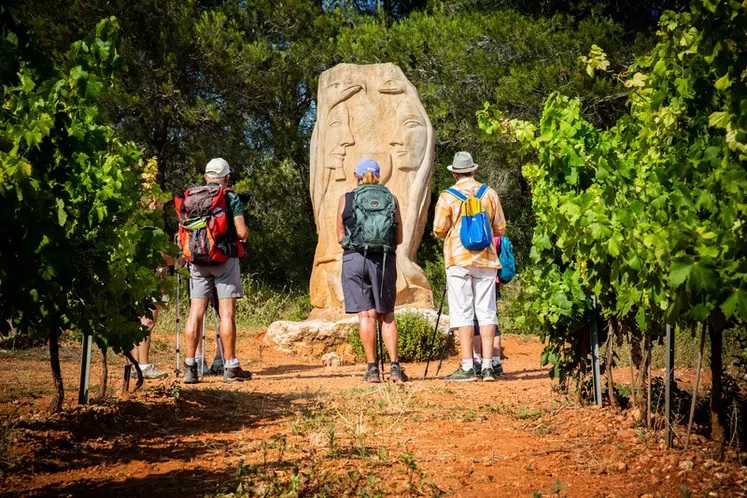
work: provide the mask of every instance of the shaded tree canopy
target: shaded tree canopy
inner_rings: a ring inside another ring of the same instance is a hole
[[[544,2],[461,0],[451,2],[395,1],[258,0],[253,2],[210,0],[92,0],[84,3],[59,0],[14,1],[17,13],[35,31],[39,50],[59,58],[71,41],[87,36],[100,19],[114,14],[122,27],[121,53],[126,70],[102,99],[102,115],[122,138],[134,141],[147,157],[157,157],[161,187],[175,194],[199,179],[205,163],[213,156],[225,157],[236,170],[236,188],[243,196],[250,233],[249,254],[243,268],[273,283],[306,286],[317,237],[309,197],[309,141],[314,122],[317,79],[322,71],[340,62],[367,63],[392,62],[400,66],[417,88],[437,132],[437,173],[432,191],[436,194],[450,181],[444,167],[457,150],[471,150],[482,166],[480,176],[499,190],[519,252],[530,247],[532,216],[527,187],[519,172],[524,161],[517,147],[504,140],[489,140],[478,130],[474,112],[490,100],[520,118],[537,121],[545,98],[555,89],[580,98],[584,110],[596,126],[609,126],[624,109],[626,90],[614,82],[584,79],[577,70],[578,60],[595,42],[605,50],[614,69],[622,70],[632,62],[632,53],[646,44],[646,38],[631,36],[630,25],[646,33],[652,24],[643,15],[653,16],[672,2]],[[439,259],[437,242],[426,236],[420,254],[421,264]],[[174,228],[173,219],[167,219],[167,227]]]

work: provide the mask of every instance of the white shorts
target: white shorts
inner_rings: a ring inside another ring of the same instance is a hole
[[[495,284],[497,272],[496,268],[485,268],[452,266],[446,269],[448,288],[449,316],[451,328],[468,326],[472,327],[475,315],[480,325],[497,325]]]

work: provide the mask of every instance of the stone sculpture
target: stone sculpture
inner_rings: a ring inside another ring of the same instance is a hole
[[[429,204],[435,145],[434,131],[415,88],[406,78],[400,68],[392,64],[357,65],[341,64],[321,74],[319,81],[316,122],[311,140],[310,189],[319,239],[316,250],[310,286],[311,302],[316,309],[342,309],[343,301],[340,279],[342,250],[337,241],[335,227],[338,202],[341,195],[355,188],[354,167],[361,158],[375,159],[382,169],[380,179],[399,199],[403,220],[404,241],[397,249],[397,304],[413,307],[433,307],[432,293],[425,272],[415,263],[417,250],[424,231]]]

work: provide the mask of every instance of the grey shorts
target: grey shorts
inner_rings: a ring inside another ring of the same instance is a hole
[[[372,309],[379,313],[393,312],[396,299],[396,286],[397,274],[395,253],[389,253],[386,258],[386,268],[383,269],[383,254],[367,254],[365,258],[358,252],[343,253],[341,280],[345,304],[345,313],[356,313]],[[382,285],[382,269],[383,271],[383,288]]]
[[[207,299],[211,298],[213,285],[216,287],[217,293],[219,299],[239,298],[243,296],[239,262],[239,258],[229,258],[226,262],[206,265],[191,264],[190,294],[191,298],[202,298]]]

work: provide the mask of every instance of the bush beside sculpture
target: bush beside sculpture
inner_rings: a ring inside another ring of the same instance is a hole
[[[397,315],[395,319],[397,324],[399,338],[398,343],[399,361],[404,362],[424,362],[428,360],[433,332],[434,325],[423,313],[416,311],[408,311]],[[366,358],[359,334],[359,328],[357,324],[350,332],[346,338],[346,342],[350,345],[357,361],[366,362]],[[436,334],[433,343],[433,358],[437,357],[443,347],[447,337],[443,332]],[[384,351],[384,362],[390,362],[389,355]]]

